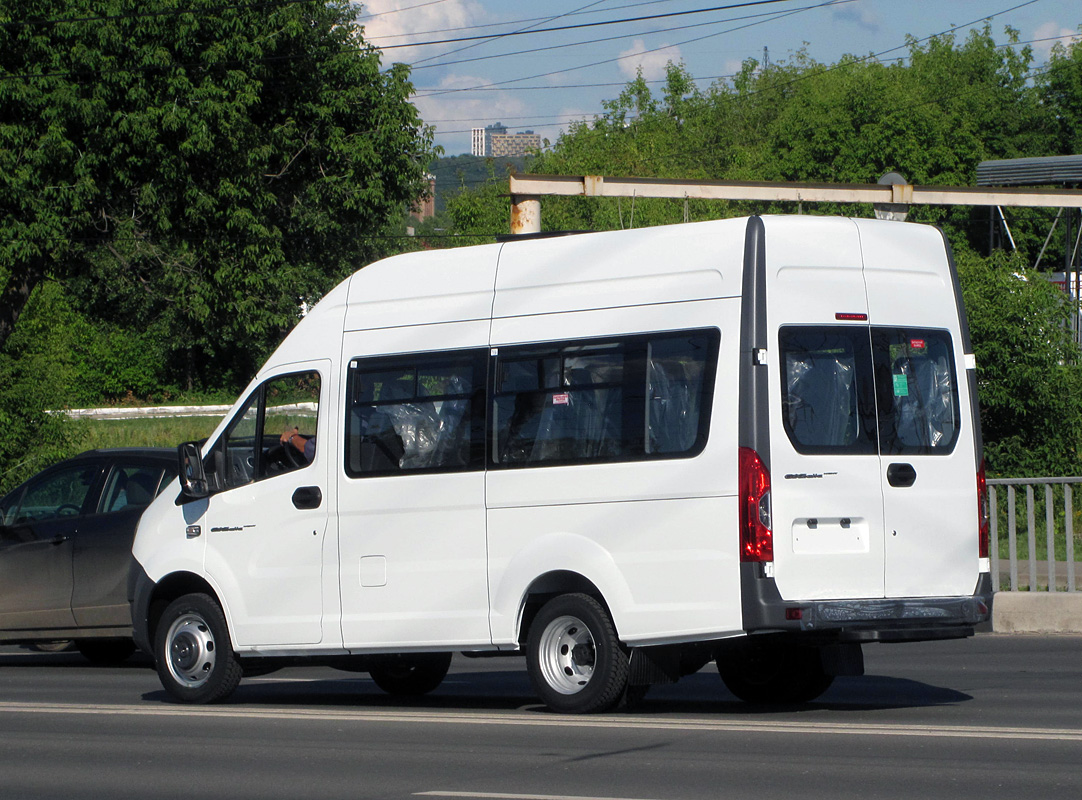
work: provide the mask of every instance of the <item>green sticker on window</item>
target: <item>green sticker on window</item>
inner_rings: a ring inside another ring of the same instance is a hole
[[[903,374],[893,374],[893,382],[894,396],[899,397],[904,397],[908,396],[908,385],[907,376]]]

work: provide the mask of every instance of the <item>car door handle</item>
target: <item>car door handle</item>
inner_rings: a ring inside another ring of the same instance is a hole
[[[322,493],[318,486],[309,486],[296,489],[292,496],[292,501],[295,507],[299,509],[314,509],[320,507],[322,500]]]
[[[45,543],[55,546],[62,544],[69,540],[69,536],[61,534],[56,536],[51,539],[45,541]]]
[[[914,467],[907,463],[893,463],[888,466],[887,473],[887,479],[889,484],[894,487],[908,487],[914,484],[917,476]]]

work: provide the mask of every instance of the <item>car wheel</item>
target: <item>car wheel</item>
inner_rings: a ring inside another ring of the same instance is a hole
[[[232,648],[222,608],[207,594],[190,594],[178,598],[167,607],[158,624],[155,648],[156,668],[163,686],[175,699],[187,703],[212,703],[225,698],[236,688],[243,674],[242,667]]]
[[[115,665],[125,662],[135,651],[135,645],[133,641],[124,639],[116,639],[112,640],[81,640],[75,642],[75,647],[87,660],[96,665]]]
[[[588,713],[610,709],[622,699],[627,686],[629,671],[628,657],[618,640],[614,624],[603,606],[594,598],[584,594],[566,594],[552,599],[541,608],[530,627],[527,649],[527,666],[530,679],[543,702],[552,710],[565,713]]]
[[[393,696],[415,697],[424,695],[434,690],[441,684],[449,669],[453,657],[450,653],[433,654],[397,655],[384,659],[368,668],[369,675],[379,688]]]

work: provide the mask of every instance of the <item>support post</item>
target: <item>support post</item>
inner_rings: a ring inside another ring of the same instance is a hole
[[[512,195],[511,218],[510,232],[514,235],[536,233],[541,233],[541,211],[539,195]]]

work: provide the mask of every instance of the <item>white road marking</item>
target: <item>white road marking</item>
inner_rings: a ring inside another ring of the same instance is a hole
[[[723,733],[784,733],[788,734],[1034,740],[1082,742],[1082,729],[1019,727],[853,723],[666,718],[605,715],[583,717],[552,714],[511,712],[502,714],[479,712],[342,709],[302,709],[290,707],[247,707],[213,706],[37,703],[0,702],[0,713],[119,716],[176,717],[236,719],[275,719],[413,724],[442,724],[582,728],[623,730],[692,731]]]
[[[643,800],[639,799],[608,797],[528,794],[475,792],[444,791],[427,791],[413,794],[416,796],[440,797],[453,798],[473,798],[477,800]]]

